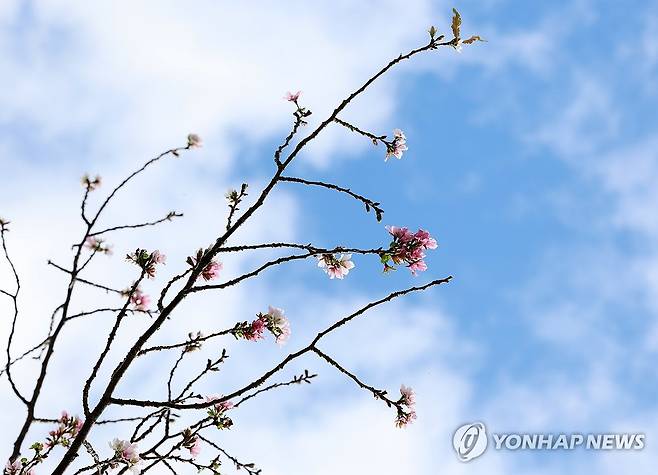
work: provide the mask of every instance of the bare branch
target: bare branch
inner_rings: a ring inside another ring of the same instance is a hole
[[[83,283],[90,286],[98,288],[107,292],[110,292],[122,295],[125,293],[121,290],[116,289],[81,278],[76,275],[74,276],[72,271],[58,265],[52,261],[48,259],[47,264],[61,271],[73,276],[73,280],[79,282]]]
[[[174,211],[171,211],[163,218],[154,221],[131,225],[125,225],[112,227],[108,228],[89,234],[89,238],[90,237],[98,236],[110,232],[120,230],[132,229],[136,229],[146,227],[155,226],[159,224],[164,222],[171,221],[175,218],[179,217],[183,217],[183,213],[178,213]]]
[[[26,405],[30,405],[28,401],[22,394],[15,383],[11,374],[11,347],[15,333],[19,313],[18,302],[18,297],[21,287],[20,279],[13,262],[8,251],[6,243],[7,222],[0,220],[0,239],[5,257],[10,267],[14,277],[16,288],[13,294],[3,292],[12,299],[13,307],[13,316],[9,335],[7,340],[6,351],[7,362],[4,371],[6,374],[12,390],[19,400]]]
[[[324,182],[307,180],[295,177],[282,176],[279,181],[286,182],[291,182],[314,186],[318,186],[337,191],[347,194],[364,204],[367,212],[369,212],[371,208],[374,210],[377,221],[380,222],[384,212],[379,203],[353,192],[348,188],[341,187],[333,184]]]

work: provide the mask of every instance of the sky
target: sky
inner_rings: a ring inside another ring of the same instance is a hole
[[[319,375],[312,384],[266,394],[235,412],[235,427],[215,437],[235,457],[256,463],[266,474],[393,473],[508,474],[653,473],[658,460],[658,373],[653,362],[658,353],[658,88],[658,1],[482,1],[232,2],[4,0],[0,10],[0,216],[12,222],[8,242],[23,282],[16,354],[45,334],[51,312],[66,288],[65,278],[45,262],[70,263],[70,246],[84,232],[78,213],[81,175],[99,173],[105,181],[90,205],[97,205],[113,183],[162,150],[183,144],[189,131],[202,135],[204,147],[163,163],[126,189],[104,217],[108,226],[157,218],[174,209],[185,217],[156,229],[112,235],[115,256],[95,258],[88,275],[119,288],[129,285],[134,272],[120,257],[136,247],[157,248],[168,254],[167,276],[185,267],[184,258],[214,240],[224,225],[226,190],[249,182],[251,200],[273,172],[272,153],[289,130],[292,108],[283,98],[286,91],[302,90],[302,104],[314,111],[306,133],[391,58],[425,43],[430,24],[446,33],[453,5],[462,12],[464,34],[479,34],[489,41],[456,51],[447,48],[431,52],[392,71],[341,114],[344,119],[379,135],[399,127],[406,132],[409,149],[402,159],[384,162],[384,150],[334,125],[295,160],[290,172],[307,179],[334,182],[381,202],[385,212],[382,224],[347,197],[284,182],[232,243],[287,241],[367,247],[387,246],[386,225],[428,229],[440,244],[428,257],[429,270],[415,277],[404,269],[383,276],[377,258],[355,257],[356,267],[344,281],[329,280],[312,261],[288,264],[236,289],[190,298],[156,338],[169,343],[194,330],[207,332],[247,319],[271,305],[284,308],[294,331],[287,347],[225,340],[190,358],[182,370],[189,375],[225,347],[231,356],[223,370],[201,387],[208,393],[224,393],[252,379],[333,321],[394,290],[453,274],[451,284],[380,307],[326,340],[321,348],[372,385],[394,394],[402,382],[417,391],[418,421],[403,431],[394,427],[393,412],[316,358],[304,358],[281,374],[283,379],[307,368]],[[481,420],[490,432],[645,432],[647,446],[641,451],[492,451],[466,464],[457,460],[451,444],[456,427]],[[51,418],[62,409],[80,413],[79,388],[112,322],[100,315],[70,326],[59,345],[39,413]],[[135,366],[117,391],[123,395],[161,396],[167,370],[177,355],[160,355]],[[0,457],[7,456],[23,414],[4,377],[1,381]],[[229,256],[223,261],[225,277],[252,269],[273,255],[262,252]],[[113,362],[148,323],[136,316],[121,331]],[[116,302],[113,297],[82,288],[75,309]],[[96,430],[91,439],[103,453],[106,441],[130,429],[120,426]],[[21,387],[30,389],[36,363],[28,360],[15,375]],[[9,302],[0,301],[0,338],[7,338]],[[1,263],[0,289],[12,285],[8,267]],[[29,441],[41,439],[49,428],[40,425],[30,433]],[[145,288],[155,295],[162,279]]]

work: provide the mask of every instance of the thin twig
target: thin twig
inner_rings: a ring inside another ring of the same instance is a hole
[[[378,205],[382,204],[369,199],[363,196],[353,192],[348,188],[341,187],[333,184],[324,182],[307,180],[295,177],[282,176],[279,181],[299,183],[306,185],[323,187],[329,189],[347,194],[364,204],[367,212],[369,212],[371,208],[374,210],[377,221],[380,222],[384,213],[383,209]]]

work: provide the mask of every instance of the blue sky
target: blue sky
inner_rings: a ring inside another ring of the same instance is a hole
[[[407,134],[409,150],[402,160],[383,161],[383,151],[336,126],[291,168],[297,176],[334,182],[380,201],[386,212],[380,225],[356,203],[328,192],[284,185],[245,236],[250,241],[282,239],[369,247],[388,244],[384,224],[429,228],[441,246],[428,257],[429,271],[416,278],[404,270],[383,277],[377,260],[356,259],[357,267],[344,282],[330,282],[311,262],[284,267],[242,290],[190,307],[196,312],[254,313],[250,303],[283,305],[293,318],[293,346],[344,311],[399,288],[451,274],[453,283],[376,313],[327,345],[339,361],[345,361],[377,386],[395,390],[400,381],[418,388],[419,423],[402,434],[395,432],[385,408],[314,360],[304,362],[322,375],[311,388],[264,397],[264,410],[245,414],[229,442],[269,473],[357,473],[359,468],[389,473],[583,473],[651,473],[656,461],[658,375],[652,362],[658,350],[658,191],[657,133],[658,3],[647,1],[593,1],[533,2],[490,0],[454,2],[464,18],[464,32],[481,34],[490,41],[456,52],[446,49],[401,66],[343,115],[344,119],[380,134],[400,126]],[[431,23],[447,31],[451,3],[417,0],[409,2],[318,3],[317,7],[264,2],[252,7],[199,2],[186,9],[169,2],[131,7],[126,3],[10,2],[0,9],[2,89],[0,96],[0,214],[12,220],[31,290],[55,299],[57,284],[44,284],[43,262],[54,253],[64,259],[70,236],[35,236],[33,229],[74,227],[79,175],[98,171],[110,182],[154,152],[176,144],[192,129],[203,135],[206,145],[196,156],[166,165],[125,197],[124,207],[111,211],[110,220],[157,214],[172,207],[187,212],[186,222],[156,233],[116,237],[117,254],[144,241],[181,257],[212,236],[217,204],[227,188],[247,179],[254,191],[272,171],[271,154],[288,127],[290,107],[280,98],[287,89],[303,89],[302,101],[319,120],[386,60],[425,41],[424,31]],[[481,419],[495,431],[646,431],[648,444],[642,453],[489,453],[468,465],[458,464],[449,442],[457,424]],[[228,383],[280,353],[270,349],[250,356],[242,346],[235,349],[244,359],[227,373]],[[227,261],[228,273],[255,265],[263,255]],[[158,378],[137,384],[146,368],[130,384],[147,394]],[[107,273],[118,280],[130,277],[119,261]],[[194,327],[187,321],[165,332],[164,340]],[[280,455],[283,449],[302,454],[300,464]],[[346,454],[327,462],[324,448]],[[208,314],[197,327],[210,328],[217,323]],[[266,46],[252,36],[254,30],[269,38]],[[59,394],[57,398],[76,404],[76,395]],[[29,301],[35,316],[44,309]],[[63,352],[78,361],[70,346]]]

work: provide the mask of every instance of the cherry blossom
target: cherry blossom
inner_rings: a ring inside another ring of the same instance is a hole
[[[85,240],[84,246],[88,249],[95,252],[102,253],[108,255],[112,255],[112,246],[106,243],[103,239],[92,236],[88,236]]]
[[[207,264],[201,272],[200,276],[206,281],[212,280],[219,276],[219,272],[223,269],[223,265],[220,261],[213,260]],[[204,253],[204,249],[199,249],[195,257],[189,256],[186,261],[191,267],[196,267],[197,263],[203,258]]]
[[[130,298],[130,302],[134,305],[134,308],[138,310],[148,310],[151,300],[149,295],[143,293],[139,287],[133,293]]]
[[[331,254],[324,254],[319,257],[318,267],[322,268],[327,273],[331,279],[337,278],[338,279],[343,279],[355,265],[351,260],[351,254],[344,254],[339,256],[338,258]]]
[[[187,135],[188,148],[198,148],[202,147],[203,143],[201,137],[195,133],[191,133]]]
[[[403,428],[413,422],[417,417],[414,406],[415,406],[415,394],[412,388],[407,387],[403,384],[400,388],[401,397],[398,401],[397,410],[397,414],[395,424],[398,428]],[[406,410],[402,407],[402,406],[406,406]]]
[[[291,333],[290,324],[288,320],[284,315],[284,310],[275,307],[269,306],[268,313],[266,316],[267,320],[267,327],[275,337],[277,343],[281,346],[285,344],[289,338]]]
[[[138,451],[138,446],[127,441],[116,438],[108,445],[114,450],[115,456],[121,462],[126,464],[132,471],[137,471],[137,466],[141,461]]]
[[[83,421],[77,416],[70,416],[67,411],[62,411],[59,419],[57,420],[58,424],[57,428],[49,431],[49,435],[44,445],[48,448],[51,448],[57,445],[68,446],[69,442],[77,435],[83,424]]]
[[[18,475],[23,467],[20,461],[21,460],[15,460],[14,462],[8,461],[5,467],[4,471],[4,475]]]
[[[408,406],[413,406],[415,403],[415,394],[412,388],[408,387],[407,387],[403,384],[400,389],[402,404],[404,404]]]
[[[290,325],[288,320],[285,316],[283,310],[275,307],[269,306],[267,314],[259,313],[251,323],[245,321],[236,324],[230,332],[237,338],[243,338],[249,341],[257,341],[264,338],[264,331],[267,330],[275,337],[275,341],[280,345],[285,344],[289,338],[291,333]]]
[[[201,440],[197,437],[195,437],[194,440],[193,444],[188,448],[193,459],[194,458],[195,458],[200,454],[201,450]]]
[[[402,158],[403,154],[408,148],[406,145],[406,137],[404,133],[399,129],[394,129],[393,133],[394,137],[393,141],[389,143],[386,143],[387,147],[387,152],[385,158],[385,162],[392,156],[398,159]]]
[[[410,424],[417,419],[417,413],[413,410],[406,412],[402,411],[398,412],[395,422],[396,427],[401,428],[405,428]]]
[[[298,100],[301,94],[301,91],[298,91],[294,93],[288,91],[284,97],[287,101],[296,103]]]
[[[424,250],[437,249],[437,242],[427,231],[420,229],[415,233],[410,232],[408,228],[402,227],[390,226],[386,228],[393,238],[388,250],[380,255],[382,263],[384,264],[384,273],[395,269],[391,262],[396,265],[405,264],[409,268],[413,275],[428,269],[424,260],[425,256]]]
[[[205,281],[215,279],[219,274],[223,267],[222,262],[212,261],[203,269],[201,275]]]
[[[165,264],[166,260],[166,256],[156,249],[151,253],[143,249],[137,248],[134,253],[126,255],[126,260],[134,263],[143,269],[148,277],[149,278],[154,278],[156,273],[156,266],[160,264]]]
[[[247,338],[248,340],[253,341],[264,338],[263,333],[266,327],[266,323],[264,319],[258,318],[251,323],[252,332]]]
[[[208,415],[212,418],[215,425],[219,430],[228,429],[233,425],[232,419],[225,414],[226,412],[234,407],[233,403],[230,401],[221,401],[208,408]],[[221,396],[212,395],[207,397],[205,401],[210,402],[221,399]]]

